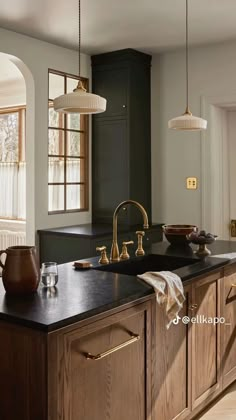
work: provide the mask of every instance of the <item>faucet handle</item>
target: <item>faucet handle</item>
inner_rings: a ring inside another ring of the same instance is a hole
[[[99,260],[99,263],[102,264],[108,264],[109,262],[109,260],[107,256],[106,251],[107,247],[105,246],[101,246],[103,247],[96,247],[96,251],[97,251],[101,252],[101,256]]]
[[[125,260],[130,258],[130,257],[127,250],[127,246],[130,245],[134,244],[134,241],[124,241],[126,242],[122,242],[122,251],[120,257],[121,260]]]
[[[143,245],[142,243],[144,235],[145,237],[145,232],[143,231],[136,231],[136,234],[138,238],[138,247],[135,253],[136,256],[141,256],[145,255],[145,251],[143,249]]]

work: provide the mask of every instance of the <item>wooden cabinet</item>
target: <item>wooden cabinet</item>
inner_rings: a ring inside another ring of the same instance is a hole
[[[97,56],[92,57],[92,63],[98,65],[99,61],[99,67],[96,67],[96,71],[93,72],[93,91],[96,91],[97,94],[106,98],[107,100],[107,108],[105,113],[98,114],[96,119],[101,119],[112,117],[126,117],[127,113],[129,96],[128,98],[129,90],[129,69],[126,64],[122,64],[122,62],[113,67],[112,66],[115,60],[113,54],[109,52],[109,54]],[[104,57],[110,57],[109,67],[104,66]]]
[[[137,420],[144,420],[151,419],[151,404],[150,371],[151,353],[150,306],[145,304],[97,322],[85,327],[56,334],[57,350],[54,356],[57,360],[55,380],[56,389],[52,389],[52,394],[56,393],[58,397],[54,405],[50,405],[50,419],[55,420],[59,418],[66,420],[118,420],[122,419]],[[88,354],[94,355],[104,355],[99,360],[88,359]],[[122,349],[121,344],[125,345]]]
[[[0,420],[58,420],[152,420],[151,389],[151,355],[152,343],[151,322],[152,302],[152,297],[145,302],[119,312],[113,310],[113,314],[107,316],[103,314],[98,317],[96,321],[86,320],[50,333],[45,333],[18,326],[0,322],[0,390],[1,394],[0,403]]]
[[[151,56],[131,49],[127,49],[114,52],[92,56],[92,66],[93,92],[107,98],[107,108],[106,112],[93,116],[92,136],[93,140],[92,148],[93,222],[98,223],[112,223],[112,216],[115,208],[121,201],[132,199],[141,203],[145,208],[151,222],[151,164],[150,97],[150,74]],[[128,225],[142,223],[142,218],[138,210],[127,205],[127,210],[119,215],[119,222]]]
[[[185,291],[186,300],[182,310],[179,315],[181,319],[176,326],[172,324],[169,330],[166,329],[166,318],[162,308],[157,305],[156,336],[156,365],[154,369],[154,387],[153,398],[155,410],[155,420],[182,420],[192,418],[222,391],[220,360],[220,324],[208,322],[206,320],[220,317],[220,291],[222,279],[221,272],[218,272],[205,276],[186,286]],[[192,322],[185,324],[183,320],[184,315],[192,318]]]
[[[203,407],[215,397],[220,392],[222,388],[220,370],[220,323],[216,323],[220,316],[220,297],[221,273],[217,272],[201,279],[194,283],[192,287],[192,301],[196,308],[192,310],[192,316],[196,317],[196,322],[191,324],[192,334],[192,410],[199,406]]]
[[[221,314],[225,319],[225,323],[221,324],[222,352],[221,360],[222,368],[223,388],[225,388],[236,379],[236,289],[234,285],[236,285],[236,264],[234,264],[225,269],[224,277],[222,285]]]
[[[154,420],[170,420],[175,419],[181,420],[186,418],[191,412],[191,329],[189,325],[180,321],[177,325],[171,325],[167,331],[166,326],[167,320],[162,307],[156,304],[156,340],[155,353],[156,365],[154,368],[154,386],[153,391],[154,413]],[[188,309],[191,296],[191,286],[187,286],[185,289],[186,300],[182,310],[179,314],[181,318],[188,315]]]
[[[121,120],[98,120],[93,123],[93,150],[93,203],[94,213],[93,217],[94,221],[104,221],[112,223],[111,217],[117,205],[125,199],[129,197],[129,169],[127,157],[129,153],[127,134],[127,123],[125,119]],[[119,221],[125,218],[126,214],[124,212],[119,215]]]

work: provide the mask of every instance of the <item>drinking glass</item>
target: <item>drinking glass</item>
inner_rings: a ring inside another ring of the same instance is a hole
[[[57,263],[55,262],[44,262],[43,264],[42,262],[41,273],[41,280],[44,287],[53,287],[57,284],[58,280],[58,270]]]

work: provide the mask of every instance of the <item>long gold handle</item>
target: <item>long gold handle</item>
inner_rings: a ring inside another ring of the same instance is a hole
[[[236,284],[231,284],[232,289],[233,288],[236,288]]]
[[[92,355],[91,353],[86,353],[85,356],[87,360],[99,360],[121,349],[139,340],[140,339],[140,335],[135,334],[131,333],[131,339],[130,339],[127,341],[116,346],[115,347],[104,352],[96,355]]]

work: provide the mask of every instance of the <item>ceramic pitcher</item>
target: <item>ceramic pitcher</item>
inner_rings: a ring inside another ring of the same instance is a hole
[[[26,294],[31,293],[36,291],[39,283],[40,277],[40,273],[37,255],[36,254],[36,248],[32,246],[15,246],[7,248],[6,250],[0,251],[0,265],[3,269],[2,274],[2,278],[4,287],[7,293],[14,294]],[[5,253],[6,255],[6,260],[4,265],[1,259],[1,255]]]

